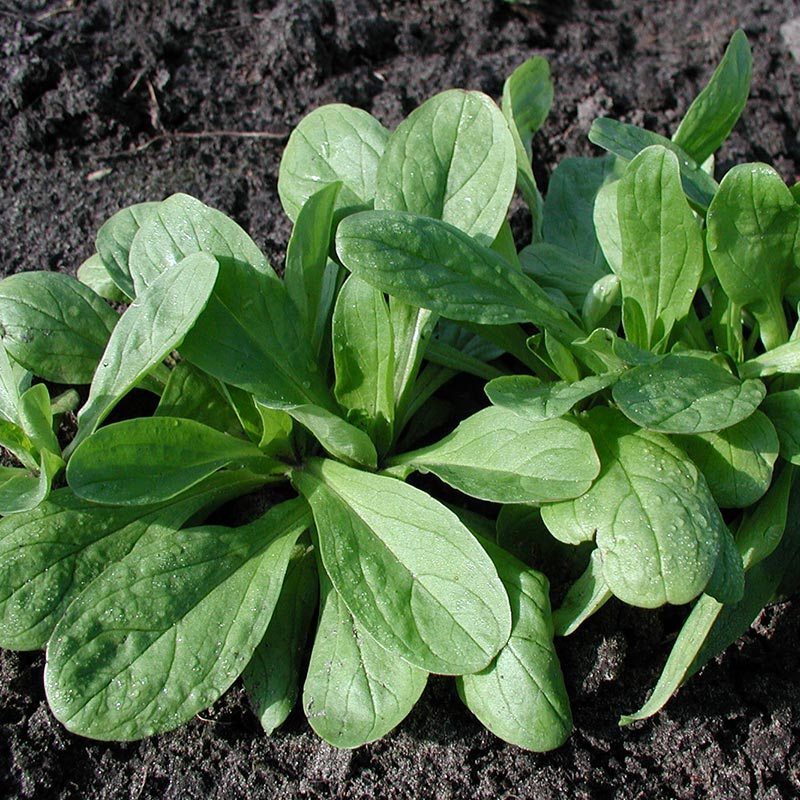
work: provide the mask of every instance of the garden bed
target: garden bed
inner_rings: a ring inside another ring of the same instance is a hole
[[[375,0],[287,2],[173,2],[132,3],[7,3],[0,6],[3,78],[0,90],[3,243],[0,274],[44,268],[72,272],[93,250],[93,232],[116,208],[185,191],[235,218],[280,265],[290,228],[278,202],[275,179],[286,133],[307,112],[323,102],[344,102],[367,109],[391,127],[429,95],[452,86],[475,88],[498,97],[504,76],[531,54],[547,56],[557,86],[553,112],[533,141],[535,173],[544,189],[553,166],[564,156],[594,153],[585,135],[596,116],[607,114],[665,133],[673,128],[716,64],[734,28],[743,27],[754,50],[752,98],[718,161],[719,175],[741,160],[766,160],[790,183],[800,178],[800,26],[794,1],[717,3],[535,2],[513,6],[499,1],[379,3]],[[42,686],[42,655],[0,653],[0,795],[14,798],[405,797],[792,797],[800,794],[800,682],[796,646],[800,625],[796,601],[766,609],[750,634],[694,678],[656,719],[620,731],[618,714],[637,708],[655,681],[684,612],[644,612],[611,603],[575,635],[558,643],[577,728],[564,748],[546,755],[533,755],[494,739],[460,704],[451,679],[432,679],[420,704],[393,735],[357,751],[338,751],[316,738],[298,710],[274,737],[264,737],[238,685],[210,711],[174,733],[126,746],[94,743],[67,733],[48,711]]]

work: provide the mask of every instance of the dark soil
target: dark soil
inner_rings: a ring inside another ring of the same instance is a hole
[[[283,135],[314,106],[335,100],[365,107],[391,127],[427,96],[451,86],[476,88],[497,96],[510,69],[534,53],[549,57],[556,82],[556,107],[534,144],[536,171],[543,184],[559,158],[594,152],[585,135],[594,116],[608,114],[666,133],[672,129],[714,66],[735,27],[744,27],[755,51],[754,85],[749,106],[718,161],[720,174],[739,160],[769,161],[792,183],[800,172],[800,45],[797,0],[675,0],[668,2],[542,0],[514,6],[488,0],[390,2],[377,0],[157,0],[89,2],[0,2],[0,274],[36,269],[72,271],[92,252],[94,231],[113,211],[131,203],[187,191],[236,218],[280,265],[289,230],[276,197],[276,179]],[[800,796],[800,677],[797,658],[800,624],[797,601],[765,610],[751,633],[699,675],[654,720],[620,731],[617,716],[638,706],[655,680],[680,620],[680,612],[637,612],[612,604],[576,635],[558,644],[572,697],[576,729],[568,744],[554,754],[536,755],[503,744],[481,728],[457,701],[451,680],[433,679],[419,706],[392,736],[357,751],[337,751],[315,738],[298,710],[272,739],[262,735],[238,685],[213,709],[172,734],[128,745],[94,743],[68,734],[49,714],[42,690],[43,655],[0,653],[0,796],[12,798],[368,798],[788,798]],[[273,132],[277,139],[222,135],[193,139],[172,134],[201,131]]]

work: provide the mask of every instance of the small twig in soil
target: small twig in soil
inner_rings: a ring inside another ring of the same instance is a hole
[[[160,109],[155,89],[149,78],[146,82],[150,101],[149,106],[149,116],[152,127],[156,130],[164,130],[160,120]]]
[[[221,130],[197,131],[164,131],[129,150],[112,153],[102,158],[121,158],[132,157],[147,149],[154,144],[164,140],[181,139],[230,138],[263,139],[279,141],[285,141],[290,134],[267,131],[251,131],[219,129]]]
[[[75,0],[68,0],[64,5],[41,13],[35,19],[38,21],[43,21],[62,14],[74,12],[76,10],[75,5]]]

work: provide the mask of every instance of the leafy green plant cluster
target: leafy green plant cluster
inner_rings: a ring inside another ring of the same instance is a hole
[[[501,108],[480,92],[446,91],[425,102],[391,133],[364,111],[340,104],[321,107],[300,122],[283,153],[278,185],[281,202],[294,225],[281,278],[238,224],[187,195],[131,206],[106,221],[76,279],[53,273],[22,273],[0,281],[0,442],[20,463],[0,470],[0,646],[47,650],[46,691],[53,713],[72,731],[99,739],[134,739],[174,728],[217,700],[240,675],[266,732],[283,723],[299,696],[313,730],[335,746],[355,747],[385,735],[411,711],[431,673],[453,675],[465,705],[497,736],[535,751],[558,747],[571,731],[570,708],[552,636],[569,634],[612,597],[638,607],[694,603],[651,700],[624,722],[654,714],[685,679],[744,631],[767,601],[792,589],[800,545],[793,468],[800,456],[794,416],[799,404],[800,205],[777,173],[763,163],[733,167],[717,185],[712,160],[742,111],[750,88],[751,56],[744,34],[736,33],[715,73],[671,139],[608,119],[597,120],[589,137],[609,155],[561,162],[543,200],[531,170],[531,141],[553,102],[549,68],[541,57],[522,64],[505,83]],[[282,499],[253,521],[234,528],[205,522],[217,507],[263,487]],[[454,424],[445,386],[460,373],[485,381],[490,405]],[[515,190],[530,210],[532,242],[518,251],[507,220]],[[559,608],[551,614],[547,571],[575,576]],[[63,452],[53,430],[78,403],[77,429]],[[118,405],[134,388],[139,390],[138,417]],[[49,396],[53,384],[86,389]],[[406,482],[416,472],[439,480]]]

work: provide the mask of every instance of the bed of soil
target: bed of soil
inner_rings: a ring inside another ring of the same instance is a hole
[[[750,104],[718,161],[719,174],[741,160],[766,160],[792,183],[800,172],[800,7],[795,0],[678,0],[653,2],[542,0],[515,4],[486,0],[392,2],[388,0],[125,0],[50,2],[0,0],[0,275],[35,269],[72,271],[92,252],[95,229],[115,210],[135,202],[187,191],[236,218],[280,265],[289,230],[277,200],[276,175],[285,135],[304,114],[323,102],[345,102],[368,109],[390,127],[432,93],[454,86],[479,89],[498,97],[505,76],[526,57],[540,53],[550,60],[556,84],[554,111],[534,141],[535,169],[543,187],[552,168],[563,156],[593,153],[585,134],[596,115],[609,114],[669,134],[712,70],[733,30],[743,27],[753,45],[755,68]],[[458,702],[451,680],[433,679],[412,715],[388,738],[355,751],[338,751],[316,739],[298,709],[276,736],[263,736],[238,685],[213,708],[176,732],[134,744],[100,744],[69,735],[49,714],[42,688],[43,655],[0,652],[0,796],[11,798],[350,798],[788,798],[800,796],[800,675],[797,656],[800,614],[797,601],[767,608],[749,634],[687,685],[657,718],[620,731],[617,716],[638,706],[656,678],[681,618],[680,611],[638,612],[612,603],[578,633],[558,644],[573,703],[576,731],[560,751],[538,756],[504,744],[485,731]]]

